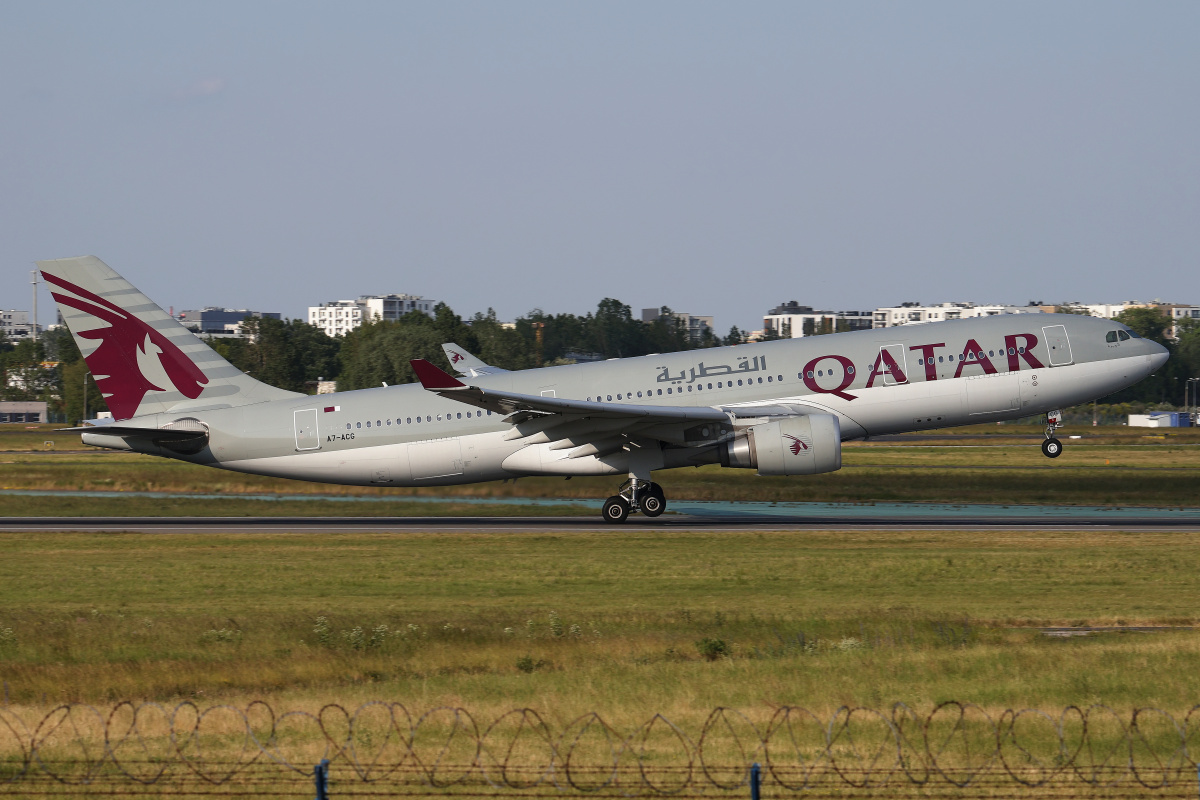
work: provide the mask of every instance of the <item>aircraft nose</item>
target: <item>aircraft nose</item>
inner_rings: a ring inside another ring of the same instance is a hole
[[[1156,371],[1165,364],[1169,357],[1169,351],[1163,346],[1154,342],[1148,342],[1153,347],[1150,356],[1152,367],[1152,371]]]

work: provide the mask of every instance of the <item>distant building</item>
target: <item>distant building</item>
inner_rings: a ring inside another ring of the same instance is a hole
[[[374,296],[361,296],[356,300],[331,301],[321,305],[308,308],[308,322],[322,329],[331,337],[340,336],[358,327],[366,320],[395,321],[407,314],[416,311],[432,316],[437,302],[418,296],[403,294],[390,294]]]
[[[1154,412],[1146,414],[1134,414],[1128,415],[1128,425],[1142,427],[1191,427],[1190,415],[1186,412]]]
[[[281,314],[277,312],[263,312],[244,309],[233,309],[217,307],[206,307],[199,310],[186,310],[179,313],[176,318],[186,327],[198,335],[218,337],[242,337],[241,323],[247,318],[260,318],[281,319]]]
[[[1171,303],[1157,299],[1152,301],[1127,301],[1115,304],[1093,304],[1073,303],[1054,306],[1042,305],[1042,310],[1052,313],[1063,311],[1086,312],[1092,316],[1113,319],[1126,310],[1138,308],[1156,308],[1172,322],[1165,333],[1170,338],[1177,339],[1181,333],[1180,324],[1190,318],[1200,324],[1200,306]]]
[[[30,319],[30,312],[18,310],[5,310],[0,312],[0,331],[8,341],[18,341],[32,337],[32,330]],[[38,331],[42,330],[39,325]]]
[[[830,311],[816,310],[808,306],[803,306],[793,299],[768,311],[763,320],[763,329],[758,338],[800,338],[817,334],[868,329],[872,327],[872,311]]]
[[[916,303],[904,303],[898,306],[878,308],[873,312],[873,328],[881,328],[920,323],[1010,314],[1044,313],[1052,307],[1037,305],[1018,306],[1000,305],[977,305],[966,301],[927,306]]]
[[[46,402],[28,401],[0,401],[0,424],[7,423],[40,423],[48,421],[48,406]]]
[[[680,322],[687,331],[691,343],[697,344],[704,340],[704,330],[713,331],[714,320],[713,316],[697,316],[682,312],[672,312],[671,316]],[[645,323],[653,323],[662,317],[662,308],[642,308],[641,321]]]

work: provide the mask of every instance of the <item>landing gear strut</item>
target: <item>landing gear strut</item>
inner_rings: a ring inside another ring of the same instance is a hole
[[[1042,442],[1041,448],[1044,455],[1049,458],[1057,458],[1062,452],[1063,447],[1061,442],[1053,435],[1062,422],[1062,414],[1061,410],[1055,410],[1047,413],[1047,420],[1045,433],[1046,439]]]
[[[607,499],[602,512],[605,521],[612,523],[624,523],[631,512],[639,512],[648,517],[656,517],[662,514],[666,508],[665,495],[661,486],[653,482],[635,479],[629,479],[621,486],[617,494]]]

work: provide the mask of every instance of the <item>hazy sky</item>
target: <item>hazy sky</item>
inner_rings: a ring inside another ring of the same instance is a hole
[[[369,293],[411,292],[446,301],[463,316],[491,306],[506,320],[533,309],[586,313],[603,297],[715,316],[717,327],[759,327],[765,310],[789,298],[821,308],[872,308],[897,302],[1168,299],[1200,305],[1200,2],[821,3],[580,2],[45,2],[0,0],[0,308],[28,308],[31,261],[86,253],[101,257],[164,307],[237,306],[303,316],[307,305]],[[42,293],[42,320],[53,320],[48,293]]]

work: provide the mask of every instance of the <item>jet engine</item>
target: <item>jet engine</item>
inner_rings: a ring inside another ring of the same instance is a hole
[[[835,471],[841,468],[840,427],[838,416],[830,414],[813,414],[804,416],[788,417],[778,421],[750,426],[730,441],[718,447],[721,466],[740,468],[756,468],[759,475],[788,475],[815,474]]]

